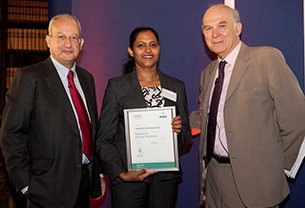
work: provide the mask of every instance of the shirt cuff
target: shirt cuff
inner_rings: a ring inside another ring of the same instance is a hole
[[[28,186],[27,186],[21,190],[22,194],[27,194],[28,190]]]

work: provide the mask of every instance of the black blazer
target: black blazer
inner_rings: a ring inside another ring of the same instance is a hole
[[[147,108],[146,104],[142,94],[141,87],[137,78],[136,71],[135,68],[131,73],[118,77],[109,80],[105,93],[101,112],[99,122],[99,129],[97,139],[96,150],[101,159],[101,163],[111,181],[114,181],[120,173],[127,171],[126,139],[125,135],[124,116],[124,109],[141,108]],[[178,136],[179,148],[188,146],[191,144],[192,138],[188,118],[188,110],[184,84],[183,82],[174,78],[164,75],[158,68],[158,72],[162,88],[164,88],[177,93],[177,102],[165,98],[165,106],[176,106],[176,115],[180,115],[182,119],[182,131]],[[164,180],[178,177],[181,175],[181,171],[177,172],[174,171],[170,172],[159,172],[159,180]]]
[[[82,167],[82,149],[81,140],[75,116],[68,97],[57,72],[50,58],[43,62],[20,69],[16,73],[6,96],[6,105],[3,116],[1,132],[1,145],[5,160],[7,169],[11,180],[18,191],[29,185],[29,192],[27,195],[31,202],[30,207],[73,207],[77,197],[80,183]],[[77,74],[86,98],[88,110],[90,114],[92,126],[92,136],[93,146],[95,146],[95,139],[97,122],[98,118],[97,113],[95,86],[93,76],[82,68],[76,67]],[[97,187],[91,189],[92,196],[96,197],[100,195],[100,184],[98,168],[95,164],[96,157],[94,152],[89,168],[93,176],[91,180]]]

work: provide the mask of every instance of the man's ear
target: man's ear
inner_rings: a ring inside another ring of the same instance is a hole
[[[80,50],[82,50],[82,47],[84,43],[84,39],[82,37],[81,39],[80,46]]]
[[[46,43],[48,48],[50,48],[49,44],[50,46],[50,36],[48,35],[46,35],[46,39],[45,37]]]
[[[239,23],[236,23],[236,32],[237,36],[241,36],[240,35],[242,31],[242,26],[241,22],[237,22]]]

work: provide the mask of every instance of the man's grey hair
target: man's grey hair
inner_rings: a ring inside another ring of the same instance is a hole
[[[234,29],[236,29],[236,26],[239,21],[240,23],[240,16],[238,10],[234,8],[235,9],[232,9],[235,21],[234,24]]]
[[[79,34],[81,38],[81,26],[79,21],[76,17],[69,14],[60,14],[55,16],[50,20],[48,28],[48,34],[51,35],[51,31],[53,23],[58,19],[61,18],[66,18],[74,20],[77,24],[79,28]]]

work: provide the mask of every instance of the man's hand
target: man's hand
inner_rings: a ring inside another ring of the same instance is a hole
[[[181,116],[179,115],[175,117],[172,119],[172,127],[173,131],[177,133],[178,134],[182,133],[181,132],[182,126]]]
[[[94,199],[92,200],[99,200],[100,199],[105,195],[106,191],[106,183],[103,177],[100,177],[101,187],[102,195],[101,196]]]
[[[133,170],[126,172],[121,173],[119,176],[122,180],[126,182],[137,181],[142,181],[147,177],[150,175],[157,173],[158,172],[146,172],[147,170],[147,168],[143,168],[145,169],[142,169],[138,171]]]
[[[106,183],[104,179],[105,178],[100,177],[101,187],[102,193],[101,197],[103,197],[105,195],[106,191]]]

